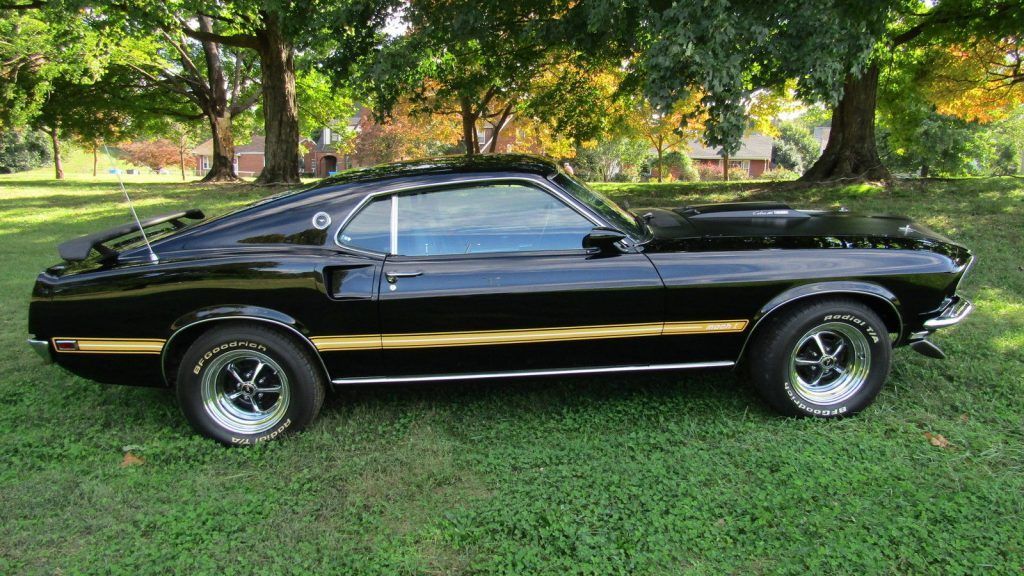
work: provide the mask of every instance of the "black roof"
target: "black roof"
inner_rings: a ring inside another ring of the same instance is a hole
[[[547,177],[557,173],[557,167],[554,162],[540,157],[521,154],[491,154],[472,156],[447,156],[384,164],[371,167],[348,170],[337,175],[321,180],[311,189],[317,189],[355,183],[361,183],[394,178],[433,175],[492,172],[525,172]]]

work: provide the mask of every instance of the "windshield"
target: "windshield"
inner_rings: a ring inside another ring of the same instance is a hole
[[[645,235],[644,226],[641,220],[609,199],[580,182],[564,173],[560,172],[554,177],[554,181],[560,185],[574,196],[578,200],[586,205],[609,221],[612,225],[636,239],[640,239]]]

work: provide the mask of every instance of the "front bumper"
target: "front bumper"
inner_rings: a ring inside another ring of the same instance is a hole
[[[939,315],[924,322],[923,326],[926,330],[930,331],[955,325],[963,321],[973,310],[973,304],[965,298],[958,296],[954,296],[950,302],[942,311]]]
[[[26,340],[32,349],[43,358],[45,364],[51,364],[53,361],[49,342],[45,340],[30,339]]]
[[[946,356],[939,347],[926,338],[935,330],[955,325],[963,321],[973,311],[973,304],[965,298],[958,296],[954,296],[941,311],[938,315],[928,320],[923,323],[924,331],[911,334],[908,340],[908,344],[912,349],[925,356],[942,360]]]

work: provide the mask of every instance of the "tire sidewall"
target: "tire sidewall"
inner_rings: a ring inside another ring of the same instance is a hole
[[[853,304],[837,303],[811,305],[789,325],[776,350],[771,351],[772,380],[783,383],[778,389],[777,399],[785,403],[792,414],[824,418],[835,418],[856,414],[871,404],[881,389],[888,376],[891,359],[891,341],[887,330],[877,315],[865,307]],[[794,388],[790,372],[790,356],[801,338],[811,330],[826,323],[841,323],[856,329],[866,338],[871,356],[867,378],[858,390],[841,402],[834,404],[819,404],[801,397]]]
[[[228,328],[214,330],[200,337],[182,357],[177,383],[177,394],[180,406],[187,419],[200,433],[225,445],[246,446],[262,443],[301,429],[312,420],[317,410],[314,386],[319,385],[305,363],[296,354],[295,346],[284,337],[266,330],[254,331]],[[256,434],[246,434],[226,429],[217,423],[207,411],[202,398],[202,379],[208,368],[219,355],[230,351],[250,349],[267,355],[277,362],[287,377],[290,396],[288,408],[271,428]]]

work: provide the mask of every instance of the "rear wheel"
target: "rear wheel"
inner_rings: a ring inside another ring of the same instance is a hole
[[[757,334],[747,358],[755,388],[770,405],[783,414],[832,418],[856,413],[868,406],[878,394],[888,375],[891,361],[891,344],[885,324],[871,309],[858,302],[842,299],[829,299],[806,304],[769,321]]]
[[[248,445],[272,439],[302,429],[312,421],[319,411],[324,399],[324,378],[311,355],[291,338],[263,326],[235,325],[216,328],[202,335],[185,353],[180,364],[177,385],[177,396],[183,412],[195,429],[206,436],[228,445]]]

